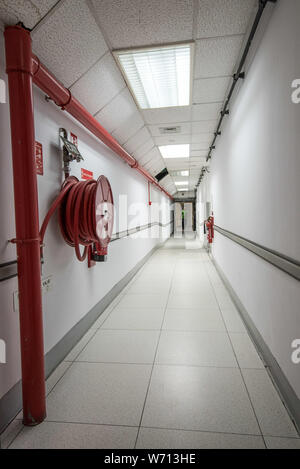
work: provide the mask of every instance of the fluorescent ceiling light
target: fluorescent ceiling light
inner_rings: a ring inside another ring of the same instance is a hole
[[[191,44],[183,44],[170,46],[147,48],[135,50],[119,51],[115,51],[114,53],[121,67],[122,72],[132,91],[138,104],[142,109],[178,106],[185,106],[190,104],[191,61]]]
[[[182,171],[180,172],[181,176],[189,176],[189,172],[187,169],[186,171]]]
[[[177,190],[179,191],[177,192],[188,191],[188,188],[182,188]]]
[[[180,186],[181,185],[187,185],[188,183],[188,181],[176,181],[175,184],[176,185]]]
[[[188,158],[190,153],[190,145],[188,144],[182,144],[178,145],[169,145],[159,146],[159,149],[161,153],[163,158]]]

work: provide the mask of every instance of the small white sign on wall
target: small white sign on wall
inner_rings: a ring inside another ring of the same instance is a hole
[[[0,339],[0,364],[5,364],[6,362],[6,344],[4,340],[2,339]]]
[[[0,79],[0,104],[2,104],[6,103],[6,84],[4,80],[2,79]]]

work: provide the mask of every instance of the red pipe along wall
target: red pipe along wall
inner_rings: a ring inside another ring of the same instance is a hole
[[[41,292],[41,270],[38,199],[35,158],[35,150],[34,113],[32,91],[33,82],[59,106],[70,114],[111,149],[131,167],[135,169],[172,200],[174,198],[129,154],[121,146],[99,123],[39,61],[32,53],[31,33],[20,26],[10,26],[5,29],[6,70],[8,75],[10,105],[11,135],[14,181],[16,239],[12,241],[17,244],[19,299],[21,347],[23,410],[23,424],[28,425],[36,425],[46,418],[43,329],[42,297]]]
[[[33,70],[33,82],[54,101],[56,105],[67,111],[70,114],[117,154],[120,157],[131,167],[135,169],[160,190],[171,199],[173,199],[172,195],[167,192],[148,172],[147,170],[140,166],[136,159],[129,154],[100,124],[84,107],[81,103],[72,96],[71,92],[60,83],[47,69],[39,60],[36,56],[32,56]]]

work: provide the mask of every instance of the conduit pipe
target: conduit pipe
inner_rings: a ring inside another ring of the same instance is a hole
[[[218,123],[214,136],[212,143],[209,148],[209,152],[205,162],[207,162],[211,159],[212,155],[212,151],[216,148],[216,143],[218,136],[221,136],[221,129],[223,121],[225,116],[229,114],[229,105],[234,92],[236,86],[239,80],[245,78],[245,73],[243,71],[248,54],[260,22],[264,11],[268,3],[276,3],[278,0],[258,0],[258,9],[248,38],[241,58],[239,64],[238,68],[236,72],[233,76],[233,81],[228,94],[225,100],[225,102],[221,111],[221,116]],[[201,174],[196,187],[198,187],[203,177],[204,173]]]
[[[136,169],[139,173],[171,199],[173,199],[172,195],[167,192],[149,173],[148,171],[139,165],[138,161],[125,150],[106,130],[85,108],[72,94],[63,84],[59,82],[56,78],[40,61],[34,54],[32,57],[33,73],[33,83],[37,86],[58,106],[65,110],[77,120],[86,128],[110,148],[132,168]]]
[[[32,57],[31,38],[29,32],[20,26],[5,28],[6,69],[8,76],[12,150],[14,187],[16,234],[15,242],[17,247],[19,302],[21,349],[23,411],[23,424],[28,425],[35,425],[43,421],[46,415],[45,398],[44,353],[41,284],[40,250],[37,179],[34,154],[35,142],[33,101],[32,96]]]

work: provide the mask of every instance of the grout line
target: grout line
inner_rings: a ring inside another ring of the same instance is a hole
[[[244,37],[246,33],[246,32],[244,33],[227,34],[223,35],[216,36],[198,37],[197,38],[196,36],[195,41],[203,41],[213,39],[220,39],[229,38],[240,37]]]
[[[1,443],[1,434],[0,437],[0,449],[8,449],[18,436],[22,433],[25,428],[23,425],[22,425],[18,432],[16,434],[12,439],[9,444],[8,444],[6,448],[2,448]],[[14,419],[11,423],[15,420],[17,419]]]
[[[106,106],[110,105],[114,99],[118,97],[127,87],[125,86],[117,92],[112,98],[110,98],[108,102],[98,110],[94,113],[93,112],[93,116],[96,120],[97,119],[97,115],[104,110]],[[112,134],[116,130],[118,130],[114,128],[111,132],[108,133]]]
[[[40,20],[35,24],[31,30],[31,32],[34,36],[34,34],[53,14],[62,6],[65,1],[66,0],[58,0],[48,11],[44,16],[40,18]]]
[[[110,52],[111,51],[107,50],[98,58],[97,58],[95,62],[91,65],[70,85],[69,85],[68,89],[71,90],[71,88],[89,72],[90,72],[90,70],[102,60],[106,55],[110,54]]]
[[[149,393],[150,385],[154,369],[155,363],[156,358],[159,345],[162,332],[162,328],[164,323],[166,313],[171,290],[172,286],[172,281],[174,274],[177,262],[177,259],[176,261],[173,268],[169,290],[167,299],[161,324],[160,332],[158,337],[157,344],[153,360],[153,362],[151,370],[147,389],[141,414],[139,425],[139,427],[136,438],[134,447],[136,450],[136,447],[139,435],[143,417],[147,399]]]
[[[233,367],[235,366],[228,366],[206,365],[185,364],[183,363],[171,363],[147,362],[135,362],[101,361],[77,360],[73,362],[66,362],[71,364],[80,363],[94,364],[115,365],[131,365],[136,366],[140,365],[145,366],[154,365],[158,367],[173,367],[196,368],[200,368],[221,369],[232,369],[237,370],[239,366]],[[242,370],[261,370],[261,368],[248,368],[250,367],[244,368],[243,366]]]
[[[140,427],[145,429],[168,430],[173,431],[194,432],[201,433],[220,434],[242,436],[251,436],[261,438],[263,435],[252,433],[226,432],[207,430],[192,429],[169,427],[142,426]],[[106,427],[107,426],[127,428],[139,428],[138,425],[126,424],[105,423],[85,422],[75,421],[53,420],[47,419],[46,423],[66,424],[81,425],[102,426]],[[280,438],[298,440],[300,439],[299,437],[290,437],[274,435],[269,434],[265,437]]]
[[[223,320],[227,333],[235,358],[237,362],[238,368],[249,400],[260,432],[263,439],[264,444],[267,450],[267,447],[261,427],[251,397],[242,372],[232,341],[225,321],[223,315],[217,296],[207,268],[207,266],[206,265],[207,274],[214,291],[214,294],[216,298],[218,304],[219,310]],[[210,263],[212,264],[211,261],[210,259]]]

